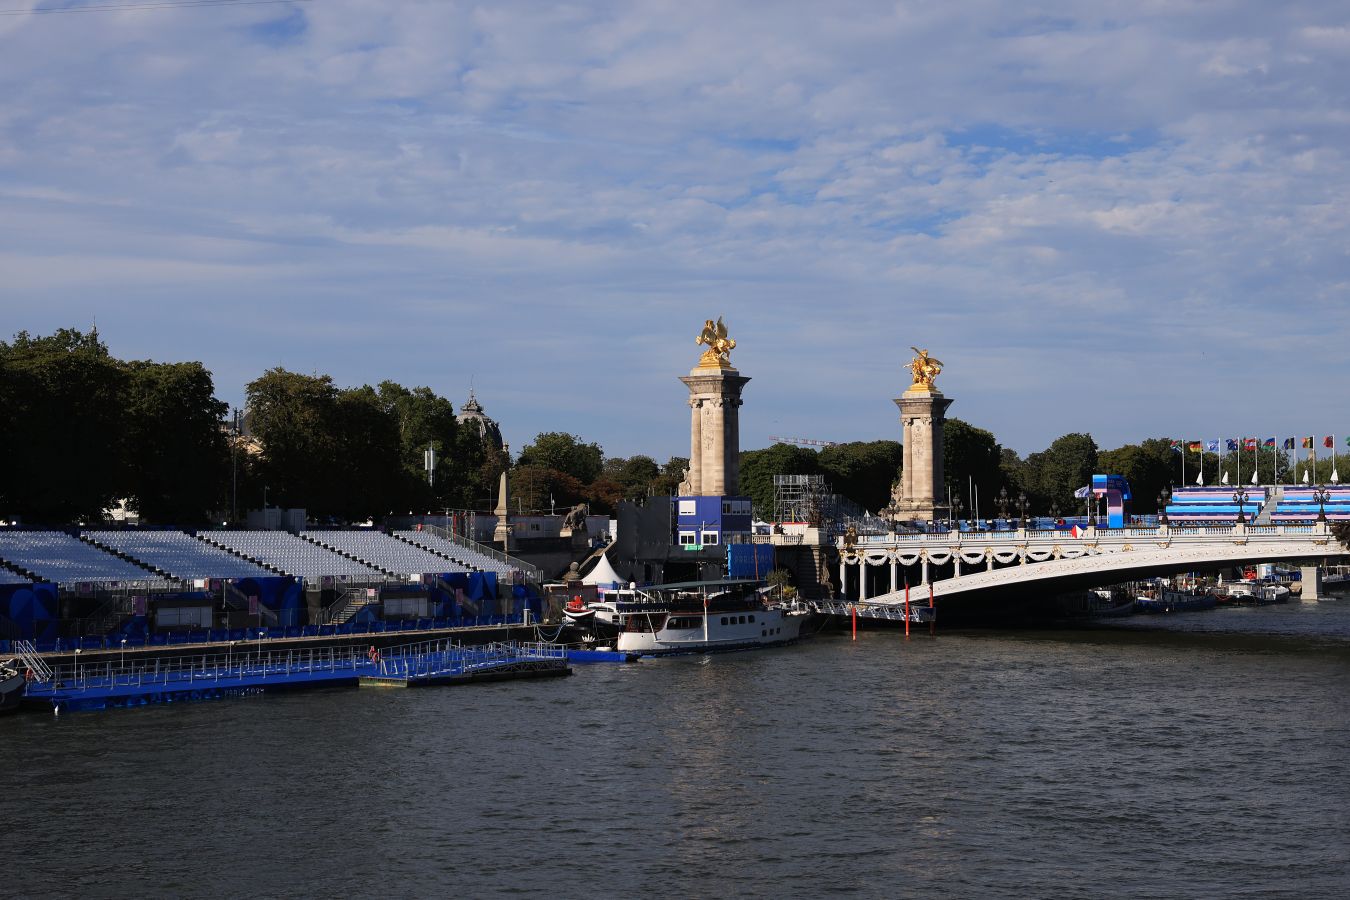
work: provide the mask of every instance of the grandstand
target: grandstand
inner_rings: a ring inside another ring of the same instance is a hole
[[[456,561],[471,569],[496,573],[501,576],[509,577],[515,569],[511,564],[465,546],[445,539],[426,531],[401,530],[393,532],[396,537],[428,549],[437,554]]]
[[[1175,489],[1166,508],[1166,514],[1171,524],[1236,523],[1240,510],[1248,521],[1253,520],[1267,501],[1267,488],[1260,486],[1252,486],[1247,489],[1247,500],[1241,504],[1234,501],[1234,490],[1229,488],[1199,487],[1179,487]]]
[[[330,550],[288,532],[274,531],[212,531],[199,534],[203,540],[241,555],[260,564],[293,576],[314,579],[330,576],[341,576],[383,579],[384,573],[373,567]]]
[[[1350,520],[1350,485],[1329,485],[1324,488],[1329,496],[1321,505],[1315,497],[1316,487],[1285,487],[1270,518],[1274,524],[1291,524],[1313,522],[1318,519],[1319,510],[1325,511],[1326,520],[1337,521]]]
[[[84,531],[83,537],[99,546],[127,555],[167,576],[181,580],[220,578],[227,579],[271,576],[272,572],[257,564],[219,547],[180,531],[163,530]]]
[[[356,559],[394,575],[420,575],[471,571],[471,567],[425,548],[399,539],[383,532],[371,530],[302,531],[302,537],[323,547]]]
[[[27,584],[32,583],[33,579],[12,570],[0,564],[0,585],[17,584]]]
[[[62,532],[56,531],[0,531],[0,560],[40,581],[64,585],[88,582],[135,582],[148,586],[167,586],[167,580],[135,564]]]

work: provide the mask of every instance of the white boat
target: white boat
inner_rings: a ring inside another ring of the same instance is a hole
[[[18,709],[26,687],[26,677],[16,666],[12,664],[0,664],[0,713],[10,712]]]
[[[651,655],[714,652],[779,646],[796,641],[808,613],[786,608],[766,601],[756,581],[684,582],[637,590],[607,593],[604,602],[613,603],[618,631],[615,643],[616,650]]]
[[[1290,588],[1282,584],[1270,582],[1263,582],[1253,579],[1246,579],[1236,582],[1227,583],[1221,586],[1236,602],[1263,605],[1287,602],[1291,594]]]

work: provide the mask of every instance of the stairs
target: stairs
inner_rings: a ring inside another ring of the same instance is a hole
[[[325,612],[325,624],[340,625],[348,622],[363,609],[381,602],[377,590],[374,596],[370,596],[366,588],[348,588]]]
[[[1271,524],[1271,515],[1283,497],[1283,487],[1279,485],[1275,485],[1271,491],[1269,496],[1261,509],[1252,519],[1252,525],[1267,525]]]

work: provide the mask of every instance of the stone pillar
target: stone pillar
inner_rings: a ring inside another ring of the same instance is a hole
[[[739,494],[739,408],[742,404],[741,393],[749,378],[741,376],[735,368],[704,366],[700,365],[680,379],[690,390],[690,405],[692,410],[690,467],[688,484],[691,496],[725,496]]]
[[[841,554],[839,566],[839,600],[847,600],[847,595],[846,562]]]
[[[497,520],[493,536],[494,542],[499,543],[503,552],[508,552],[512,549],[511,544],[511,531],[509,523],[509,488],[507,470],[503,469],[499,481],[499,495],[498,502],[495,512]],[[503,444],[503,449],[509,461],[509,446]]]
[[[1304,602],[1310,602],[1320,600],[1321,588],[1321,571],[1319,566],[1301,566],[1301,577],[1300,600]]]
[[[894,401],[900,410],[903,433],[903,466],[901,478],[901,495],[897,504],[897,516],[901,519],[933,520],[945,518],[950,514],[946,502],[943,465],[943,426],[946,411],[953,401],[946,398],[939,391],[915,385]]]
[[[890,592],[895,593],[898,589],[898,562],[893,556],[890,562]]]

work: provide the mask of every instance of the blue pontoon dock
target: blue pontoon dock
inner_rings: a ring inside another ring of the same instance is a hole
[[[443,684],[570,674],[565,649],[537,644],[504,643],[467,647],[445,641],[406,645],[373,652],[351,647],[333,647],[304,650],[241,652],[160,659],[125,664],[117,660],[63,663],[51,669],[34,656],[23,659],[33,674],[23,699],[26,705],[45,705],[56,711],[92,710],[200,700],[324,686],[353,686],[368,679],[402,684]]]

